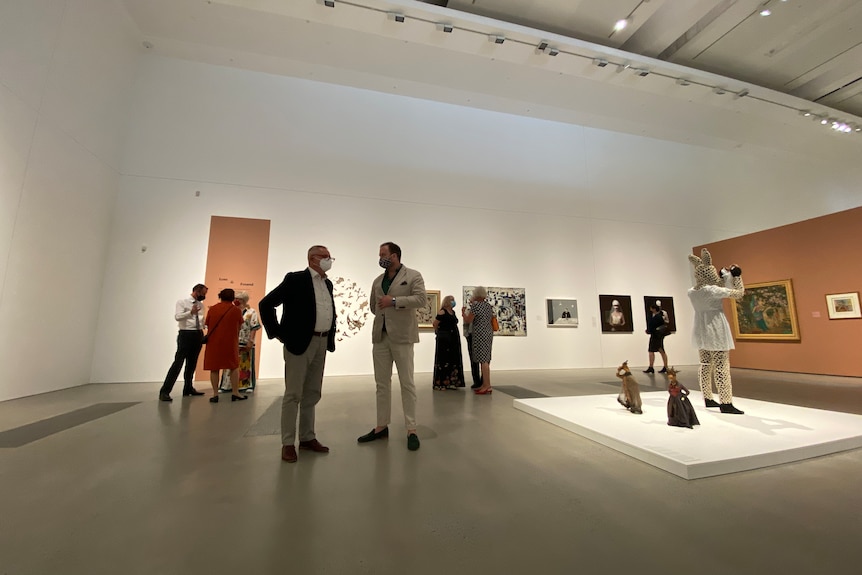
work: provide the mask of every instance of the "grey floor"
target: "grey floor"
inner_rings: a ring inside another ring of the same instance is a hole
[[[280,462],[277,414],[281,383],[265,380],[249,402],[211,404],[203,397],[156,402],[157,384],[92,385],[0,404],[0,432],[15,433],[17,447],[0,448],[0,574],[229,574],[248,573],[350,574],[621,573],[775,574],[861,573],[858,546],[862,537],[862,450],[722,477],[686,481],[513,409],[511,395],[475,396],[468,392],[431,392],[430,374],[418,374],[421,451],[408,453],[401,425],[393,425],[391,439],[360,446],[355,440],[375,423],[372,377],[327,377],[317,423],[318,437],[333,450],[327,456],[302,452],[296,465]],[[862,414],[862,380],[733,370],[737,404],[745,408],[745,397]],[[493,374],[497,387],[514,386],[548,396],[610,393],[617,389],[613,369],[505,372]],[[684,366],[681,380],[694,388],[695,368]],[[637,374],[642,388],[650,389],[653,379]],[[114,402],[121,407],[84,409]],[[77,409],[83,420],[68,424]],[[394,413],[400,422],[400,402],[395,401]]]

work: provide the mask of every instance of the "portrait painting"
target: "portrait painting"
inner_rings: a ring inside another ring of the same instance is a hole
[[[631,297],[627,295],[599,295],[599,302],[602,333],[634,333],[633,321]]]
[[[666,323],[669,328],[669,333],[673,333],[677,331],[674,305],[673,298],[669,296],[644,296],[644,315],[647,323],[652,315],[649,309],[650,305],[657,305],[661,310]]]

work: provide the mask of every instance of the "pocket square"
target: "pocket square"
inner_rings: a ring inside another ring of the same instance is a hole
[[[408,285],[406,281],[403,281],[400,285],[404,286]]]

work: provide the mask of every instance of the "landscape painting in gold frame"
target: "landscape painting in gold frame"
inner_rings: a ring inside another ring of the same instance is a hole
[[[733,323],[735,339],[743,341],[801,341],[792,284],[790,279],[777,281],[749,284],[745,286],[745,294],[742,299],[733,302]]]

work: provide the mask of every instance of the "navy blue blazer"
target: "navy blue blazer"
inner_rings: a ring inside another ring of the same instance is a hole
[[[307,268],[302,271],[288,273],[280,284],[259,301],[259,311],[262,323],[269,339],[278,338],[292,354],[299,355],[305,352],[313,336],[316,319],[316,305],[311,270]],[[336,324],[334,299],[332,299],[333,311],[333,319],[328,334],[327,349],[332,353],[335,349],[335,330]],[[333,292],[333,285],[329,279],[324,279],[331,299]],[[281,321],[277,320],[275,307],[283,305]]]

